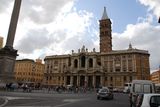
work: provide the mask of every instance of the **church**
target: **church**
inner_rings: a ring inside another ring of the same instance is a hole
[[[76,54],[73,49],[71,54],[63,55],[56,55],[46,56],[44,60],[45,62],[45,68],[43,84],[47,86],[57,86],[62,85],[66,86],[68,85],[82,87],[92,88],[104,86],[111,86],[117,88],[123,88],[125,83],[128,83],[135,79],[140,79],[149,80],[150,78],[150,68],[149,59],[150,53],[146,50],[142,50],[134,48],[133,49],[131,44],[130,43],[128,49],[124,50],[112,50],[112,32],[111,21],[107,14],[106,9],[105,7],[104,10],[102,17],[99,21],[99,32],[100,40],[99,47],[100,51],[98,53],[94,48],[90,53],[88,50],[84,45],[81,49],[80,48]]]

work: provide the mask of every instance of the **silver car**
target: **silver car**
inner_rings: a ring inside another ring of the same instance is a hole
[[[108,89],[110,88],[107,87],[100,89],[97,94],[97,98],[98,100],[103,99],[113,99],[113,93]]]

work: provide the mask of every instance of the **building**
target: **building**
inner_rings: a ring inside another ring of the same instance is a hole
[[[44,63],[43,65],[42,60],[38,59],[36,61],[29,59],[24,59],[20,60],[16,60],[15,67],[15,71],[14,69],[15,75],[15,80],[19,83],[33,83],[35,85],[39,84],[40,85],[42,83],[44,75],[43,76],[44,72]]]
[[[100,48],[100,52],[96,52],[94,48],[90,53],[86,47],[84,45],[80,50],[79,48],[77,53],[72,50],[72,53],[67,55],[58,55],[46,56],[44,60],[45,62],[44,84],[49,85],[47,86],[65,85],[63,86],[70,85],[82,87],[89,87],[110,86],[122,88],[124,84],[130,82],[134,79],[146,79],[146,80],[150,79],[150,73],[149,58],[150,54],[145,50],[134,49],[131,44],[129,44],[129,48],[125,50],[112,50],[112,33],[111,22],[107,15],[106,8],[104,8],[104,10],[103,15],[100,21],[100,45],[99,43]]]
[[[4,47],[3,46],[3,37],[0,37],[0,48]]]
[[[151,78],[152,82],[154,82],[156,84],[160,84],[160,69],[156,71],[151,74]]]

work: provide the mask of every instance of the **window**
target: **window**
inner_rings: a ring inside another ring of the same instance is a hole
[[[160,96],[158,95],[156,96],[152,96],[150,100],[150,103],[151,107],[159,107],[160,105]]]
[[[126,81],[126,76],[125,77],[124,75],[123,80]]]
[[[142,88],[141,85],[142,84],[134,84],[133,91],[137,93],[143,92],[142,91],[142,89],[140,88]]]
[[[144,84],[143,87],[143,92],[146,93],[151,93],[151,89],[152,91],[151,86],[152,85],[146,84]]]
[[[113,81],[113,79],[114,78],[110,77],[110,81]]]
[[[130,76],[130,83],[132,80],[132,76]]]
[[[116,72],[120,72],[120,68],[116,68]]]
[[[152,86],[149,84],[134,84],[133,89],[134,92],[139,93],[152,93],[152,88],[151,90]]]

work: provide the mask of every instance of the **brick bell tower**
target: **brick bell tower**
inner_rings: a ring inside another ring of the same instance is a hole
[[[100,53],[107,53],[112,51],[112,36],[111,32],[112,34],[111,24],[112,24],[110,20],[107,15],[106,8],[105,6],[104,9],[103,15],[101,19],[100,21],[99,19],[100,25]]]

